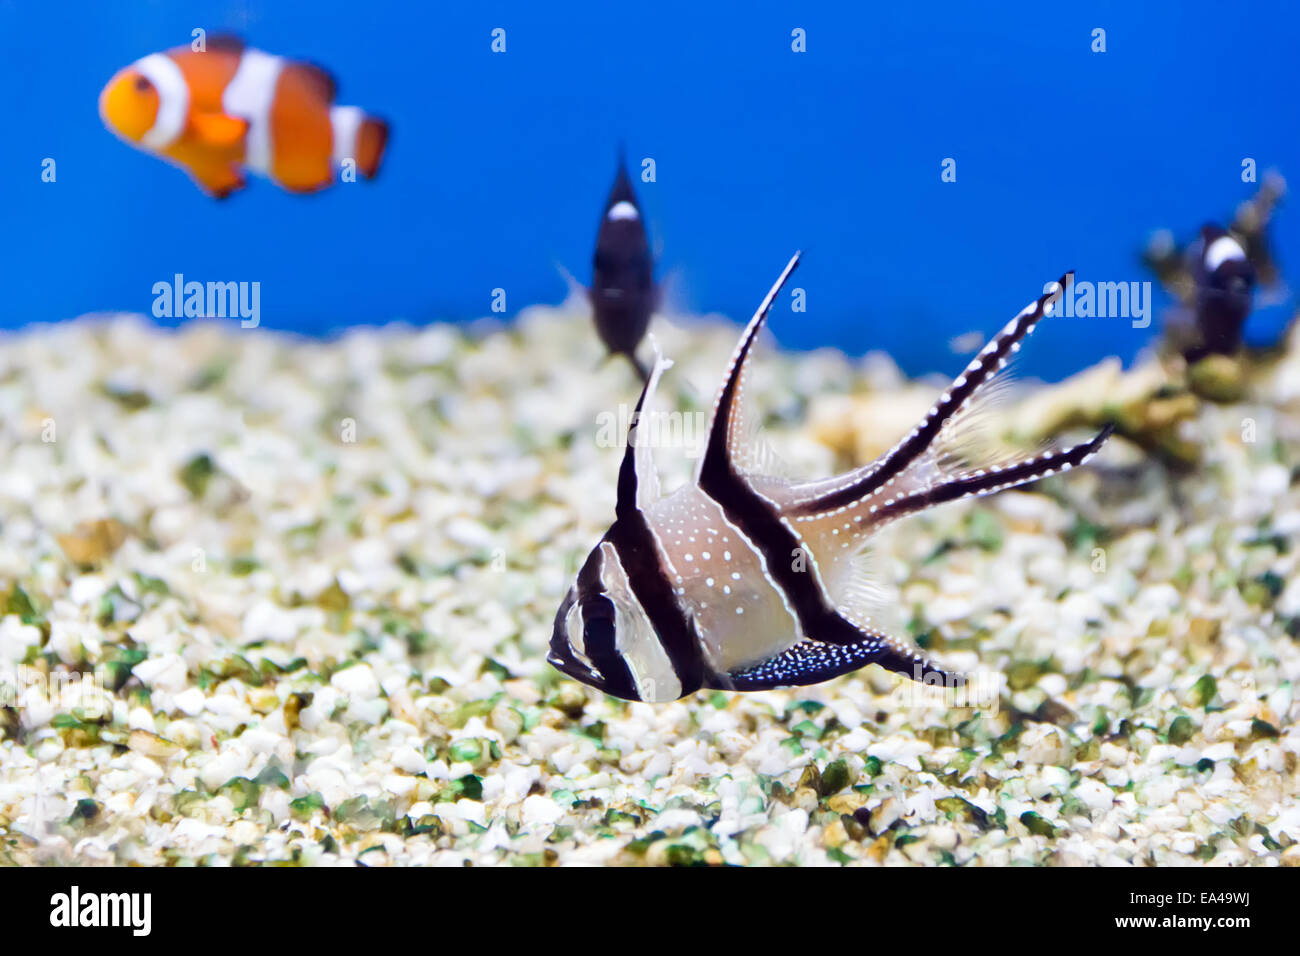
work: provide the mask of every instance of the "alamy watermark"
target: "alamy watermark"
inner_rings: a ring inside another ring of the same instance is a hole
[[[999,710],[1004,681],[1001,675],[987,670],[959,674],[946,674],[934,671],[927,672],[918,662],[910,674],[895,675],[895,686],[886,694],[893,708],[922,708],[947,711],[958,709],[971,709],[988,716],[996,715]]]
[[[688,458],[699,458],[703,453],[707,438],[708,419],[705,412],[655,411],[637,413],[634,406],[622,404],[616,410],[598,413],[596,441],[598,448],[623,447],[632,426],[636,425],[636,431],[631,436],[633,446],[642,447],[683,449]]]
[[[22,712],[38,702],[64,710],[75,710],[82,720],[96,721],[106,718],[110,712],[110,700],[101,676],[93,672],[50,671],[27,665],[0,665],[0,707],[8,707]]]
[[[152,313],[156,318],[227,318],[240,317],[242,328],[256,328],[260,323],[260,281],[201,282],[197,281],[185,281],[183,274],[177,273],[171,281],[158,281],[151,287],[154,298]]]
[[[148,892],[113,893],[105,892],[82,892],[79,886],[74,884],[67,893],[57,893],[50,896],[50,926],[64,928],[128,928],[135,937],[149,936],[151,932],[152,895]]]
[[[1095,282],[1076,279],[1057,295],[1052,314],[1069,318],[1129,318],[1133,328],[1144,329],[1150,325],[1152,312],[1152,283],[1148,281]],[[1057,283],[1050,282],[1044,285],[1044,294],[1057,292]]]

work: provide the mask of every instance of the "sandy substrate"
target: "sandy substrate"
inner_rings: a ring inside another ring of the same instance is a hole
[[[604,364],[582,316],[539,309],[512,330],[396,329],[318,343],[220,325],[164,334],[132,318],[40,328],[4,338],[0,363],[0,863],[547,864],[551,863],[1300,864],[1299,733],[1300,616],[1297,362],[1254,383],[1245,403],[1205,407],[1187,429],[1204,450],[1204,466],[1179,478],[1117,438],[1090,467],[1021,492],[944,508],[900,525],[879,548],[898,631],[952,667],[983,671],[999,682],[984,712],[933,705],[874,668],[813,688],[748,695],[703,693],[670,705],[624,704],[559,676],[543,663],[554,612],[577,564],[612,519],[620,405],[635,401],[637,382],[623,363]],[[851,363],[837,354],[781,355],[769,349],[758,358],[754,386],[774,444],[797,471],[818,476],[843,466],[808,430],[812,396],[901,386],[887,359]],[[736,327],[711,323],[659,335],[676,364],[663,386],[689,437],[734,341]],[[658,452],[668,485],[691,465],[680,447]]]

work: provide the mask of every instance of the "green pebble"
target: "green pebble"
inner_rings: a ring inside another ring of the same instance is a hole
[[[1020,821],[1032,834],[1052,838],[1057,835],[1057,828],[1034,811],[1027,811],[1020,816]]]
[[[824,797],[836,794],[850,785],[850,775],[846,761],[841,759],[832,761],[825,766],[821,773],[819,793]]]
[[[1211,674],[1205,674],[1197,680],[1192,689],[1194,698],[1200,706],[1205,707],[1217,696],[1217,682]]]
[[[1168,742],[1175,745],[1184,745],[1195,735],[1196,727],[1188,716],[1179,716],[1171,723],[1168,733]]]

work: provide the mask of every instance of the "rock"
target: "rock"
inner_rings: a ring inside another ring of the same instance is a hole
[[[1192,364],[1187,371],[1189,385],[1193,392],[1209,400],[1222,403],[1237,402],[1245,393],[1245,374],[1240,359],[1225,355],[1211,354]]]
[[[56,540],[66,556],[77,565],[87,567],[99,565],[116,552],[126,539],[127,531],[125,525],[113,518],[105,518],[81,523],[71,532],[56,535]]]

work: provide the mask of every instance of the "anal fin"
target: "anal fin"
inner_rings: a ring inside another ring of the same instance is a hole
[[[235,164],[214,162],[196,165],[187,165],[186,167],[191,176],[206,193],[217,199],[223,199],[246,186],[246,179]]]
[[[888,638],[868,633],[862,641],[852,644],[832,644],[819,641],[803,640],[776,656],[753,666],[731,672],[712,686],[739,691],[765,690],[779,687],[812,685],[859,669],[873,663],[912,679],[929,683],[939,680],[947,687],[958,687],[964,685],[965,677],[958,673],[945,671],[920,653],[909,654]]]

